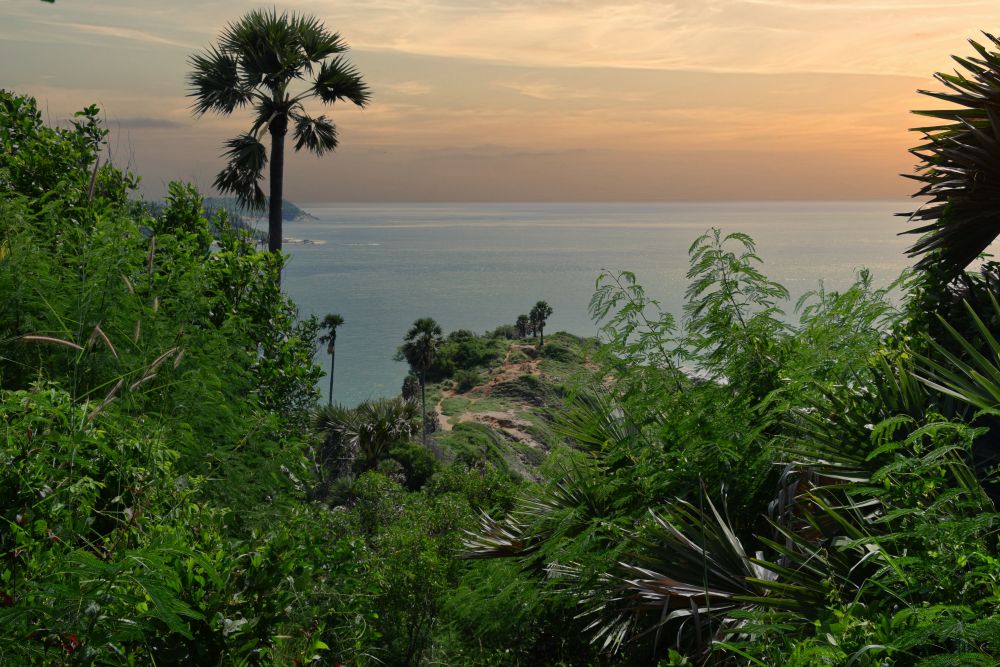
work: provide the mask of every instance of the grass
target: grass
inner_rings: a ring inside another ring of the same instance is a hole
[[[460,396],[452,396],[443,399],[441,402],[441,413],[448,417],[458,416],[467,411],[473,400]]]

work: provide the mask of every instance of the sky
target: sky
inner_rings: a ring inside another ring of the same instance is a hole
[[[970,55],[967,39],[996,28],[996,0],[291,0],[276,7],[315,15],[352,46],[349,56],[373,90],[373,103],[363,111],[343,104],[309,110],[328,114],[338,126],[341,144],[336,153],[319,159],[303,153],[286,155],[285,197],[300,203],[344,201],[696,201],[903,199],[912,193],[914,183],[898,174],[911,171],[915,160],[906,151],[919,137],[906,129],[920,123],[908,111],[940,106],[917,89],[940,89],[931,74],[954,68],[949,54]],[[170,180],[190,180],[207,192],[222,165],[222,142],[249,127],[249,112],[193,117],[185,79],[190,55],[213,44],[224,26],[250,9],[273,4],[230,0],[56,0],[0,0],[0,87],[35,95],[51,123],[64,123],[73,111],[98,102],[111,129],[110,158],[142,175],[145,195],[160,197]]]

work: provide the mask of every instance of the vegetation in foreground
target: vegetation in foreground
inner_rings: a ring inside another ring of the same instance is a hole
[[[791,309],[785,288],[767,279],[750,237],[711,230],[693,242],[684,320],[663,312],[628,272],[602,274],[590,307],[603,332],[597,344],[554,333],[536,347],[513,339],[532,317],[487,336],[430,333],[435,353],[416,364],[440,428],[424,446],[414,440],[429,423],[405,397],[350,408],[317,407],[317,320],[301,319],[276,284],[283,256],[261,251],[221,213],[207,221],[198,192],[178,183],[157,216],[128,199],[138,179],[97,160],[105,135],[91,106],[67,129],[46,128],[31,98],[0,92],[0,497],[0,664],[241,665],[347,664],[554,665],[724,664],[991,665],[999,661],[996,419],[1000,390],[1000,315],[994,262],[969,270],[964,230],[990,210],[972,206],[992,174],[980,161],[991,150],[993,89],[986,84],[1000,56],[982,48],[967,77],[943,76],[962,108],[932,113],[955,123],[928,129],[921,176],[941,205],[927,211],[920,272],[880,289],[863,270],[849,290],[811,292]],[[518,450],[519,431],[545,446]]]

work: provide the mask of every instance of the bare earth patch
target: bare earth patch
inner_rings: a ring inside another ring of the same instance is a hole
[[[508,382],[525,375],[540,376],[540,360],[533,345],[511,344],[501,365],[488,370],[488,379],[483,383],[465,392],[462,396],[470,400],[465,412],[458,417],[458,422],[473,422],[485,425],[503,434],[510,440],[535,448],[544,449],[544,445],[538,442],[527,430],[532,424],[517,415],[513,410],[501,411],[476,411],[476,406],[479,401],[492,395],[493,389],[498,385]],[[442,404],[445,399],[455,396],[456,392],[451,389],[442,389],[441,397],[435,406],[438,416],[439,430],[445,432],[452,431],[454,417],[447,416],[443,413]],[[521,352],[529,358],[515,362],[511,362],[511,351]],[[530,410],[530,406],[524,405],[525,410]]]

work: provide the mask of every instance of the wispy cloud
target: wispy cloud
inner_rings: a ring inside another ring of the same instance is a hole
[[[109,124],[126,129],[177,129],[185,126],[185,124],[172,120],[164,118],[137,116],[139,117],[130,117],[112,118]]]
[[[57,21],[34,19],[33,22],[53,27],[62,28],[79,33],[89,34],[148,45],[160,45],[186,49],[196,49],[194,45],[165,37],[154,33],[139,29],[116,26],[90,24],[86,23]]]
[[[836,2],[825,2],[817,0],[744,0],[747,4],[774,7],[799,11],[818,12],[870,12],[908,10],[939,10],[944,8],[941,2],[904,0],[885,0],[873,2],[869,0],[840,0]],[[967,8],[996,8],[996,3],[992,0],[951,0],[946,7],[953,10]]]
[[[541,100],[553,100],[584,99],[596,97],[597,93],[593,91],[541,81],[530,81],[505,80],[493,82],[495,86],[512,91],[523,96]]]
[[[412,80],[394,83],[382,83],[381,87],[400,94],[408,96],[417,96],[426,95],[432,92],[433,88],[427,81]]]
[[[924,74],[947,63],[942,43],[955,44],[995,20],[995,0],[952,0],[947,3],[931,0],[633,0],[627,3],[597,0],[486,2],[442,0],[432,3],[415,0],[343,0],[337,4],[321,2],[302,3],[303,7],[315,8],[335,26],[349,26],[348,38],[358,48],[539,67],[606,67],[760,73],[793,72]]]

